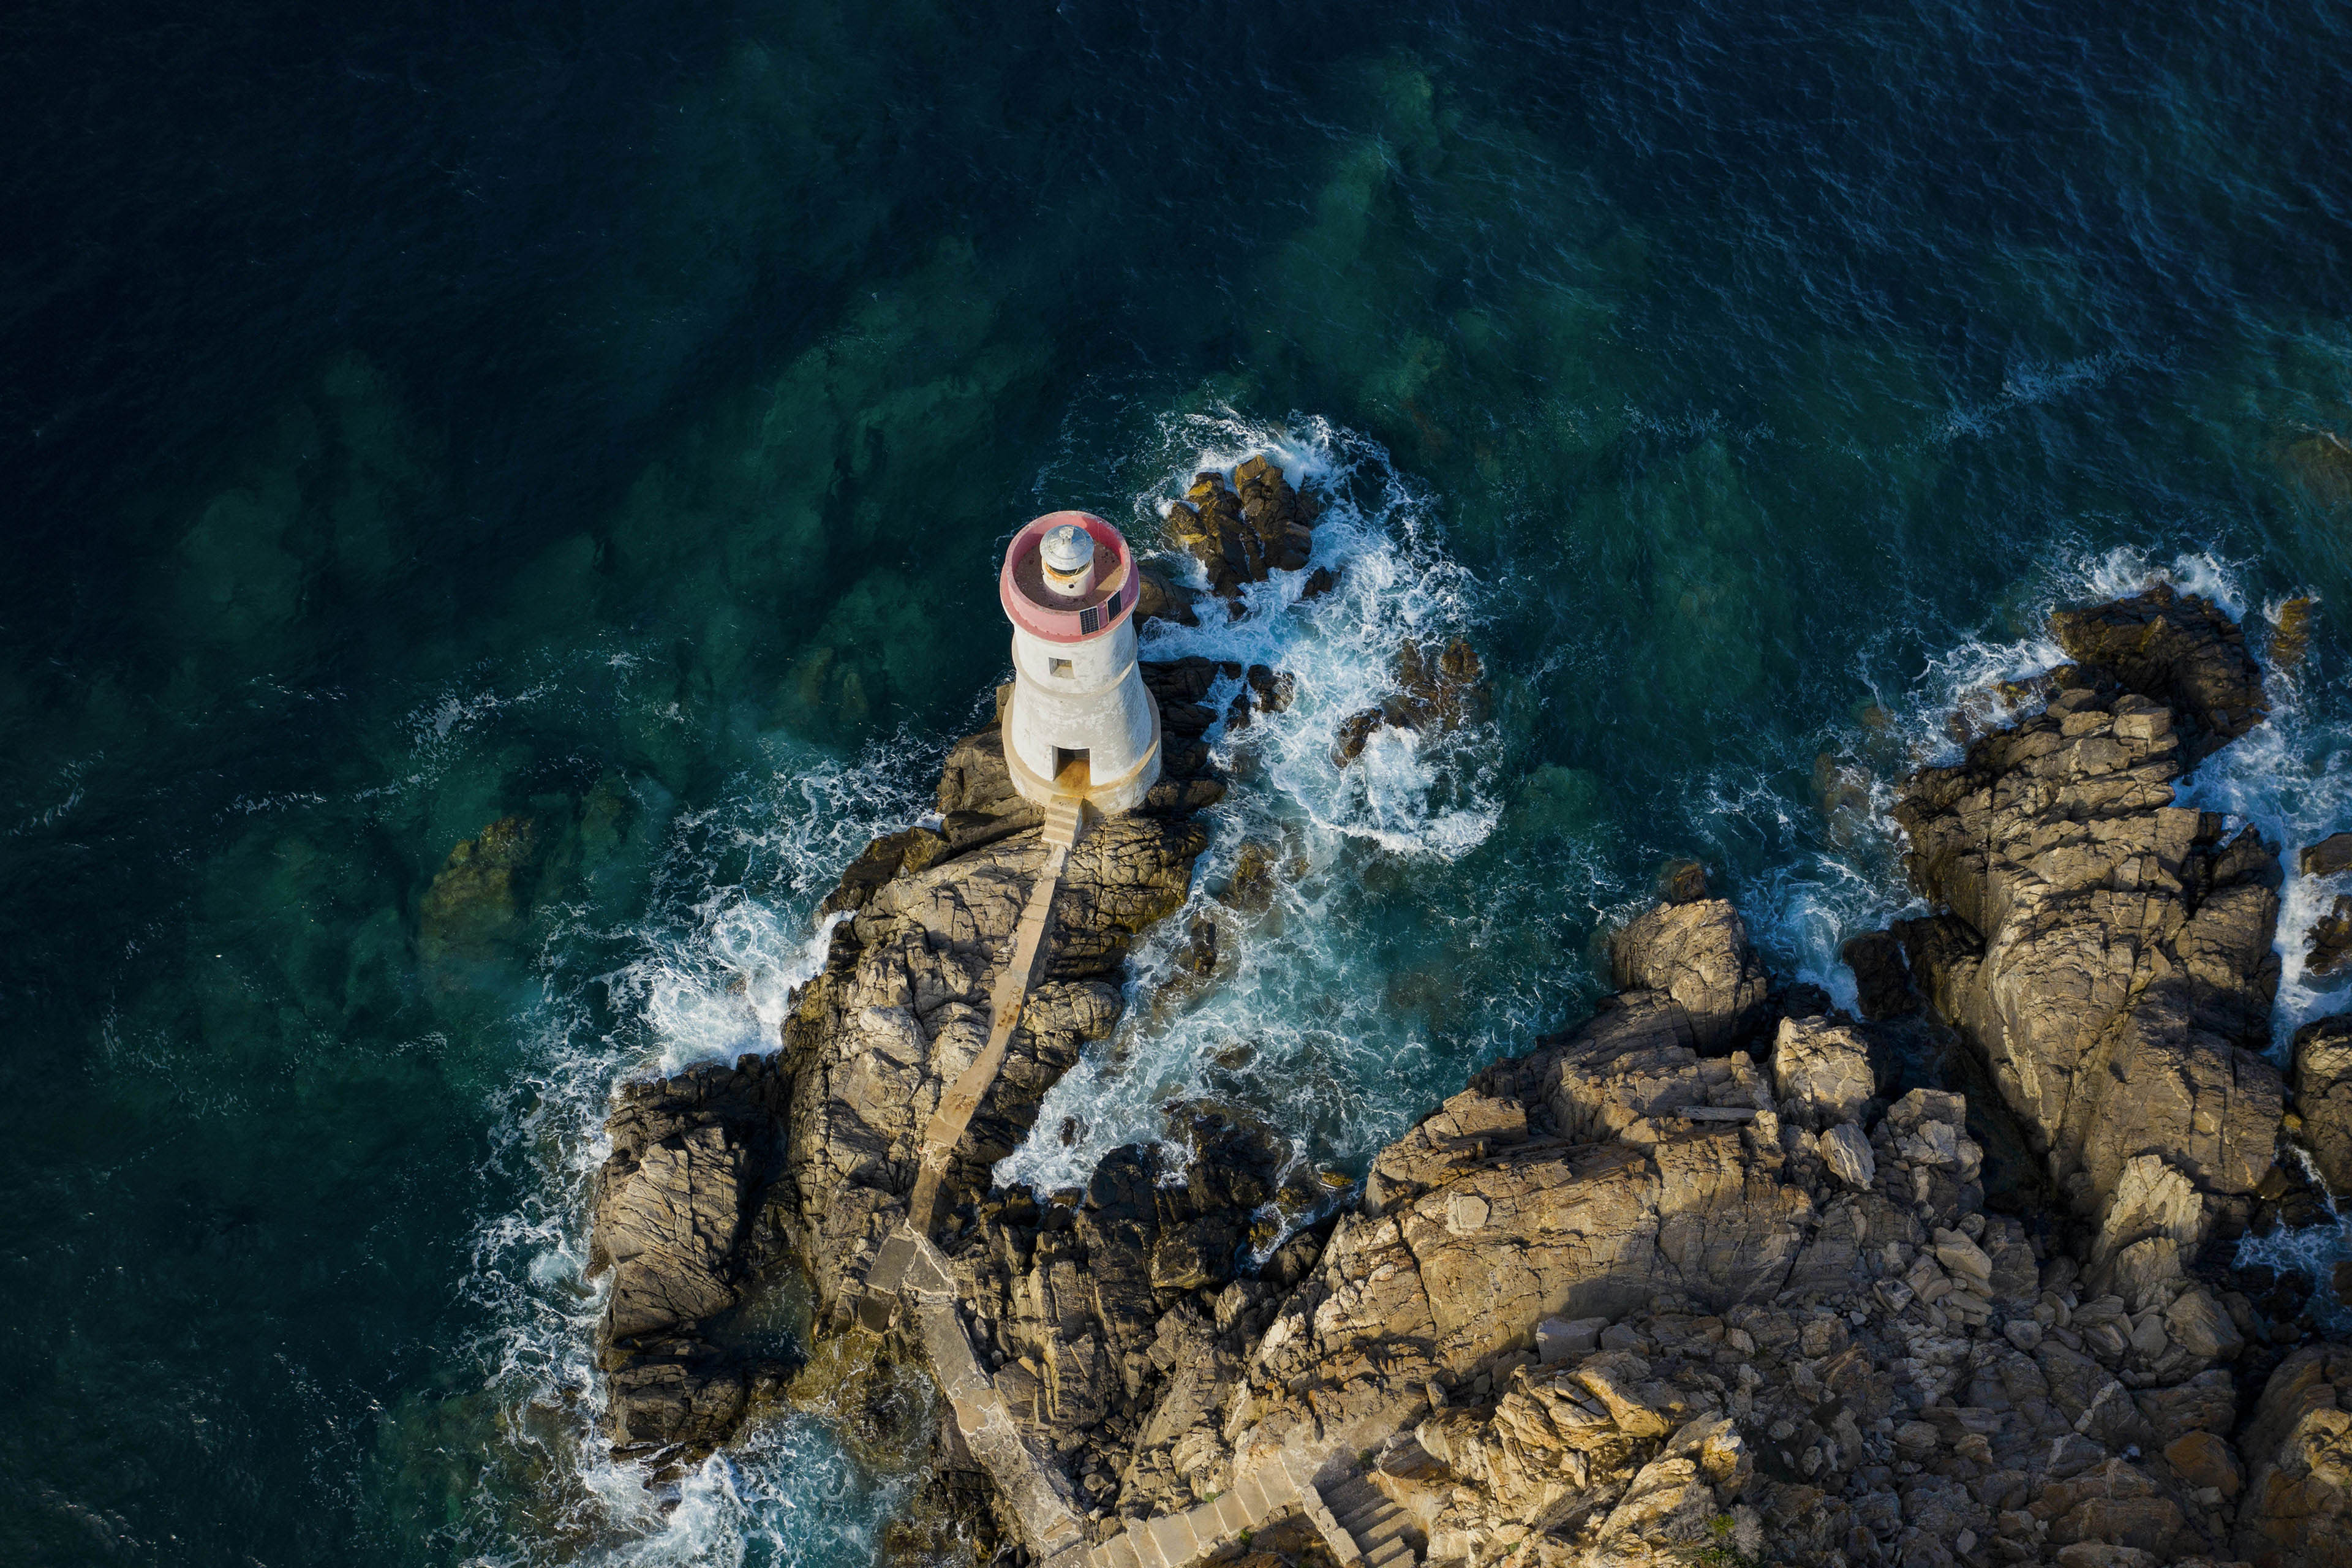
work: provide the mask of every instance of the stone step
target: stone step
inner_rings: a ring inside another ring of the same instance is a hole
[[[1412,1527],[1412,1521],[1404,1511],[1391,1505],[1380,1517],[1347,1527],[1359,1546],[1370,1557],[1377,1549],[1403,1538]]]
[[[1084,810],[1082,802],[1075,797],[1060,797],[1052,802],[1045,807],[1043,840],[1049,848],[1066,851],[1073,847],[1083,826]]]
[[[1362,1562],[1362,1554],[1325,1502],[1317,1487],[1310,1483],[1302,1483],[1300,1490],[1300,1510],[1320,1536],[1340,1568],[1358,1568]]]
[[[1418,1555],[1409,1542],[1402,1537],[1398,1537],[1368,1552],[1365,1561],[1369,1568],[1411,1568],[1419,1562]]]

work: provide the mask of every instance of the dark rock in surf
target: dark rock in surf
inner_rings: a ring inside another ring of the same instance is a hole
[[[1150,565],[1142,565],[1138,568],[1138,595],[1133,617],[1139,629],[1151,620],[1164,619],[1181,626],[1192,626],[1199,624],[1191,591],[1171,582],[1164,573]]]
[[[1290,485],[1279,467],[1261,454],[1244,462],[1230,474],[1214,469],[1199,472],[1184,499],[1171,507],[1165,522],[1171,541],[1200,562],[1214,595],[1232,601],[1246,584],[1265,581],[1273,571],[1295,571],[1306,566],[1312,550],[1312,530],[1319,516],[1319,506]]]
[[[2268,715],[2261,671],[2247,648],[2242,629],[2209,600],[2159,583],[2141,595],[2091,607],[2059,611],[2052,616],[2052,634],[2078,666],[2075,679],[2084,685],[2106,680],[2169,710],[2177,733],[2181,768],[2191,769],[2220,746],[2247,732]]]
[[[2352,895],[2337,895],[2326,911],[2315,921],[2306,940],[2305,975],[2331,985],[2352,974]]]
[[[1892,931],[1873,931],[1851,939],[1842,945],[1841,954],[1856,979],[1858,1007],[1864,1019],[1879,1021],[1908,1016],[1924,1004],[1912,982],[1901,939]]]
[[[1706,871],[1703,863],[1695,859],[1683,858],[1671,861],[1662,869],[1658,879],[1658,897],[1665,904],[1684,904],[1700,901],[1710,896]]]
[[[2352,832],[2337,832],[2315,844],[2305,847],[2300,852],[2298,865],[2302,874],[2314,877],[2331,877],[2352,869]]]
[[[1427,735],[1444,733],[1485,720],[1491,704],[1479,656],[1465,639],[1454,638],[1433,655],[1416,639],[1407,637],[1400,647],[1393,666],[1398,689],[1377,708],[1365,710],[1343,720],[1334,744],[1334,761],[1342,767],[1359,758],[1372,736],[1384,727]]]

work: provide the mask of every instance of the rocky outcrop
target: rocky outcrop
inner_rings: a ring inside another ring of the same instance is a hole
[[[1282,1303],[1248,1358],[1224,1421],[1238,1474],[1282,1454],[1369,1451],[1370,1477],[1408,1515],[1427,1562],[1601,1564],[1751,1560],[1797,1563],[2169,1563],[2225,1555],[2233,1525],[2228,1438],[2238,1424],[2232,1364],[2249,1350],[2237,1320],[2268,1330],[2249,1301],[2182,1277],[2151,1282],[2133,1299],[2097,1289],[2015,1218],[1983,1213],[1982,1161],[1961,1095],[1921,1088],[1889,1103],[1869,1075],[1870,1026],[1827,1015],[1782,1020],[1768,1069],[1743,1051],[1701,1056],[1682,1004],[1649,988],[1618,994],[1583,1027],[1488,1070],[1376,1160],[1361,1211],[1342,1217],[1311,1275]],[[1646,918],[1661,973],[1724,959],[1720,922]]]
[[[2235,1552],[2258,1568],[2342,1568],[2352,1563],[2352,1349],[2315,1345],[2294,1353],[2271,1376],[2239,1446],[2248,1475],[2234,1539]]]
[[[782,1257],[772,1217],[761,1200],[782,1163],[779,1121],[785,1086],[772,1059],[750,1055],[733,1066],[706,1063],[671,1079],[629,1085],[622,1090],[606,1127],[614,1147],[596,1181],[589,1269],[592,1278],[610,1271],[611,1283],[597,1330],[597,1357],[607,1377],[607,1425],[616,1453],[684,1462],[706,1453],[732,1431],[756,1394],[775,1393],[793,1367],[722,1351],[710,1332],[741,1300],[751,1282]]]
[[[868,890],[834,931],[824,972],[793,1001],[780,1065],[792,1080],[785,1128],[793,1159],[780,1188],[782,1235],[811,1276],[821,1312],[841,1314],[907,1205],[927,1122],[988,1037],[990,982],[1008,956],[1016,921],[1046,852],[1036,826],[1043,817],[1014,794],[992,731],[961,743],[951,754],[940,785],[940,844]],[[1181,763],[1206,766],[1205,750],[1182,744],[1182,713],[1165,723],[1181,740],[1163,755],[1170,769],[1139,812],[1095,824],[1071,852],[1051,910],[1046,962],[1013,1033],[1004,1061],[960,1142],[944,1201],[951,1208],[986,1191],[988,1170],[1026,1134],[1039,1100],[1089,1041],[1108,1036],[1123,1003],[1114,978],[1139,931],[1181,903],[1206,834],[1188,811],[1222,792],[1215,781],[1173,771]]]
[[[2326,911],[2315,922],[2306,941],[2305,979],[2333,984],[2352,972],[2352,895],[2338,894]]]
[[[1265,581],[1273,570],[1296,571],[1307,565],[1321,509],[1312,496],[1295,490],[1278,466],[1257,455],[1230,471],[1209,469],[1198,473],[1184,500],[1172,505],[1166,517],[1166,528],[1174,543],[1199,561],[1213,595],[1229,601],[1237,599],[1244,585]]]
[[[2318,877],[2335,876],[2352,869],[2352,832],[2336,832],[2316,843],[2305,846],[2298,855],[2298,868],[2304,875]]]
[[[1702,898],[1654,907],[1611,937],[1612,975],[1621,995],[1639,991],[1654,994],[1671,1009],[1689,1036],[1688,1044],[1702,1052],[1719,1053],[1754,1037],[1763,1026],[1769,1009],[1769,983],[1748,943],[1745,923],[1727,900]]]
[[[2196,1194],[2197,1216],[2183,1247],[2244,1221],[2271,1162],[2284,1099],[2278,1072],[2262,1055],[2280,967],[2273,951],[2281,878],[2276,848],[2250,828],[2225,839],[2221,819],[2173,804],[2184,755],[2172,712],[2149,698],[2104,683],[2063,685],[2042,713],[1973,743],[1961,763],[1914,774],[1893,813],[1910,837],[1909,866],[1916,886],[1948,912],[1900,926],[1912,975],[1940,1015],[1966,1036],[2074,1211],[2088,1224],[2105,1224],[2128,1167],[2147,1158],[2168,1163]],[[2210,631],[2200,616],[2180,635],[2200,653],[2124,665],[2141,685],[2174,685],[2216,705],[2200,712],[2200,734],[2235,733],[2249,678],[2229,680],[2207,664],[2240,645]],[[2141,625],[2145,641],[2168,648],[2173,619],[2119,615],[2079,626]],[[2095,645],[2123,659],[2114,638]]]
[[[1348,716],[1339,725],[1333,752],[1335,762],[1344,766],[1360,757],[1374,734],[1385,728],[1426,734],[1444,734],[1484,719],[1490,704],[1480,658],[1467,641],[1457,637],[1433,652],[1409,637],[1402,643],[1394,661],[1395,691],[1379,705]]]
[[[2221,736],[2246,698],[2209,663],[2233,645],[2193,610],[2166,602],[2080,623],[2107,672],[2068,674],[2040,713],[1909,782],[1901,809],[1921,888],[1944,909],[1850,948],[1865,1018],[1767,973],[1735,909],[1688,874],[1608,943],[1614,990],[1584,1023],[1487,1068],[1374,1158],[1360,1187],[1303,1164],[1284,1137],[1229,1107],[1173,1107],[1164,1142],[1114,1151],[1076,1192],[992,1190],[987,1171],[1029,1128],[1045,1088],[1118,1016],[1118,969],[1137,931],[1178,904],[1202,835],[1186,812],[1223,785],[1199,773],[1214,691],[1267,696],[1237,668],[1192,661],[1149,669],[1174,769],[1144,815],[1097,826],[1069,859],[1045,965],[1003,1065],[961,1142],[921,1256],[924,1310],[879,1321],[870,1365],[932,1365],[959,1407],[932,1454],[947,1496],[1016,1471],[1046,1495],[1066,1568],[1178,1568],[1249,1536],[1252,1568],[1329,1553],[1345,1564],[1539,1568],[1766,1561],[1816,1568],[2340,1562],[2352,1363],[2306,1341],[2308,1279],[2218,1270],[2210,1240],[2294,1195],[2272,1160],[2284,1086],[2252,1047],[2267,1038],[2279,874],[2273,848],[2173,802],[2184,753],[2161,689]],[[788,1252],[814,1279],[822,1334],[847,1337],[859,1280],[906,1209],[927,1119],[986,1032],[987,986],[1041,862],[1036,814],[1012,796],[991,734],[949,759],[938,825],[879,840],[843,879],[827,969],[795,1000],[782,1053],[625,1096],[597,1206],[597,1262],[614,1272],[603,1340],[639,1447],[718,1428],[778,1373],[729,1363],[715,1347],[747,1279]],[[1989,1159],[2013,1119],[2068,1203],[1988,1212]],[[2301,1131],[2315,1151],[2336,1138],[2334,1033],[2299,1040]],[[1027,1458],[1008,1467],[958,1443],[984,1428]],[[1193,932],[1189,985],[1217,966],[1214,933]],[[1032,1513],[997,1500],[1008,1540]]]
[[[596,1344],[607,1382],[607,1428],[618,1453],[685,1463],[726,1439],[755,1401],[778,1390],[793,1369],[727,1352],[728,1321],[755,1282],[790,1258],[807,1270],[822,1312],[836,1319],[908,1203],[926,1121],[988,1036],[990,982],[1007,958],[1015,922],[1045,854],[1042,813],[1013,793],[993,728],[954,746],[941,772],[939,822],[877,838],[847,869],[824,908],[837,914],[824,973],[795,997],[779,1053],[625,1087],[607,1122],[614,1150],[597,1177],[590,1272],[612,1277]],[[947,1200],[963,1204],[986,1189],[986,1171],[1025,1134],[1040,1098],[1088,1041],[1108,1034],[1123,1004],[1115,978],[1137,931],[1181,903],[1205,833],[1189,814],[1223,795],[1178,696],[1168,706],[1162,775],[1139,812],[1097,825],[1071,856],[1051,910],[1051,963],[1028,995],[1003,1065],[959,1147]],[[1217,670],[1148,666],[1147,680],[1162,691],[1205,689]]]
[[[2089,607],[2059,610],[2051,619],[2053,637],[2079,667],[2068,678],[2086,687],[2110,684],[2149,700],[2172,713],[2184,767],[2192,767],[2222,744],[2249,731],[2268,714],[2260,668],[2248,652],[2242,629],[2210,601],[2195,595],[2181,595],[2168,584],[2159,583],[2137,595]]]

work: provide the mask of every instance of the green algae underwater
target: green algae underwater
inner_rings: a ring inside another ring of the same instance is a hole
[[[945,743],[981,720],[1008,664],[992,568],[1010,531],[1050,506],[1099,510],[1144,543],[1195,465],[1270,449],[1335,504],[1318,543],[1345,591],[1301,608],[1296,584],[1157,647],[1269,661],[1299,676],[1296,714],[1220,740],[1236,779],[1195,892],[1240,943],[1207,993],[1162,1005],[1150,947],[1120,1037],[1065,1082],[1008,1175],[1059,1183],[1201,1093],[1253,1107],[1317,1161],[1351,1169],[1480,1064],[1576,1016],[1598,991],[1592,940],[1674,855],[1704,857],[1784,974],[1850,992],[1836,944],[1907,906],[1885,787],[1951,742],[1944,714],[2041,661],[2051,605],[2168,575],[2267,629],[2286,600],[2316,599],[2306,647],[2275,662],[2273,723],[2207,766],[2195,795],[2291,841],[2351,823],[2344,607],[2352,604],[2352,325],[2339,168],[2352,50],[2340,8],[2186,7],[2157,22],[1977,4],[1752,17],[1728,9],[1126,12],[1075,2],[1051,11],[727,9],[227,10],[192,35],[169,7],[130,8],[94,31],[39,7],[5,47],[26,153],[10,177],[38,236],[2,261],[14,505],[0,607],[6,1186],[0,1554],[15,1563],[854,1563],[954,1553],[916,1528],[920,1474],[808,1408],[785,1409],[667,1495],[601,1456],[583,1231],[605,1095],[624,1077],[769,1045],[833,879],[870,837],[920,816]],[[1331,763],[1324,725],[1381,690],[1403,640],[1455,634],[1479,647],[1495,700],[1477,732]],[[2300,976],[2312,891],[2289,898],[2282,1024],[2339,1005]],[[1244,845],[1285,846],[1286,890],[1241,918]],[[756,1331],[797,1338],[788,1284]]]

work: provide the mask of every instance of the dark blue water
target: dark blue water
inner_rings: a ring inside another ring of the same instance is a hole
[[[1054,1179],[1197,1092],[1244,1101],[1342,1165],[1595,991],[1591,939],[1675,853],[1706,856],[1786,972],[1840,985],[1836,942],[1905,905],[1885,787],[1948,742],[1942,712],[2042,660],[2048,605],[2169,574],[2266,628],[2289,597],[2319,601],[2273,729],[2208,769],[2200,797],[2292,837],[2345,825],[2352,555],[2352,10],[2343,5],[1723,7],[949,7],[32,5],[0,26],[0,435],[7,569],[0,574],[0,1560],[28,1563],[868,1563],[914,1480],[845,1455],[818,1408],[779,1415],[662,1512],[594,1447],[580,1231],[604,1096],[619,1077],[766,1041],[832,877],[869,835],[919,814],[941,743],[974,721],[1006,663],[992,561],[1010,529],[1052,505],[1101,510],[1144,542],[1196,462],[1269,447],[1325,481],[1343,594],[1162,644],[1280,662],[1302,677],[1295,712],[1225,742],[1240,774],[1196,896],[1217,900],[1245,841],[1276,847],[1285,873],[1273,906],[1225,917],[1245,960],[1182,1006],[1145,1006],[1055,1093],[1085,1135],[1014,1155],[1015,1174]],[[1409,636],[1472,638],[1494,680],[1491,721],[1333,768],[1327,742]],[[511,818],[529,849],[497,885],[435,879],[456,847]],[[2329,1005],[2299,982],[2308,888],[2288,904],[2286,1020]]]

